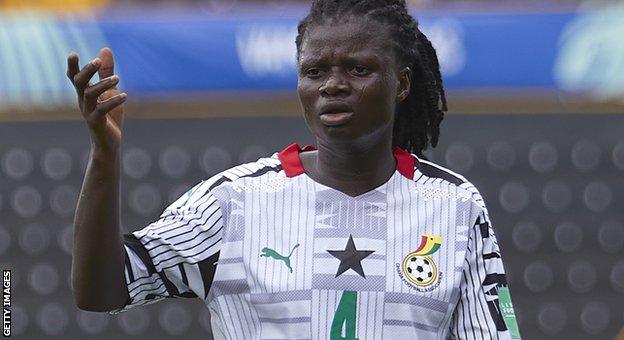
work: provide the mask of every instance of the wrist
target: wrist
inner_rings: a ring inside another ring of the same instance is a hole
[[[121,153],[120,146],[104,146],[98,143],[92,142],[91,145],[91,159],[95,161],[109,162],[113,161],[117,161],[120,153]]]

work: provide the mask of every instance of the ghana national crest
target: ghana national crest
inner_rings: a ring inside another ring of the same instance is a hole
[[[422,235],[418,248],[405,256],[401,264],[396,263],[396,269],[399,276],[405,284],[411,288],[421,292],[428,292],[438,287],[443,274],[438,269],[432,255],[438,251],[442,244],[442,240],[441,236],[431,235]]]

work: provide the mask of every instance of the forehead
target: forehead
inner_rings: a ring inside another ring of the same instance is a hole
[[[387,29],[384,25],[373,20],[359,19],[355,18],[350,20],[338,22],[326,22],[322,24],[313,24],[307,29],[300,48],[300,63],[324,59],[335,60],[339,58],[363,56],[361,57],[375,57],[387,62],[392,56],[392,47]]]

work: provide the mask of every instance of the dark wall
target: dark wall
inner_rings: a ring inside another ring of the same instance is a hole
[[[523,337],[527,339],[611,339],[624,323],[624,221],[622,209],[624,186],[624,115],[449,115],[444,122],[439,146],[428,154],[433,161],[463,174],[479,188],[486,201],[500,244]],[[114,316],[80,311],[73,304],[70,287],[71,248],[73,211],[82,180],[89,144],[86,128],[82,121],[58,122],[0,123],[0,266],[13,269],[13,334],[29,339],[50,338],[125,339],[137,334],[161,340],[179,335],[189,339],[206,338],[208,313],[199,300],[177,300],[161,302]],[[167,120],[128,120],[125,125],[123,164],[123,222],[125,231],[137,230],[156,219],[166,205],[199,181],[225,168],[271,154],[293,142],[314,143],[301,118],[242,118]]]

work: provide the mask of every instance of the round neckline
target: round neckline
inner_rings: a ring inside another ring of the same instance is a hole
[[[346,197],[350,199],[357,199],[362,197],[367,196],[375,192],[383,192],[383,188],[391,182],[395,177],[398,172],[396,169],[389,178],[384,182],[376,187],[369,190],[361,194],[354,196],[352,196],[342,191],[332,187],[326,185],[314,180],[305,172],[302,174],[306,180],[310,181],[314,186],[316,192],[316,188],[319,187],[323,190],[330,190],[338,193],[341,195]]]
[[[300,147],[297,143],[293,143],[288,146],[278,153],[278,158],[287,177],[294,177],[305,173],[299,154],[303,151],[309,151],[318,150],[313,145],[304,145],[304,147]],[[418,160],[411,154],[397,146],[393,146],[393,153],[396,163],[395,172],[398,172],[405,177],[411,180],[414,178],[414,171]]]

